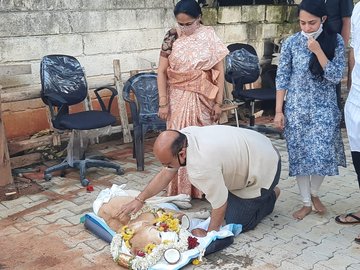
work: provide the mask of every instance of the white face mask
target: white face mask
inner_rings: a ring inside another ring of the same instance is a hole
[[[301,31],[301,34],[308,38],[309,39],[311,37],[315,39],[317,39],[323,31],[323,25],[321,22],[319,29],[317,31],[309,33],[307,33],[303,31]]]
[[[179,25],[179,27],[182,33],[188,36],[192,34],[196,31],[197,27],[198,29],[200,25],[200,19],[199,21],[198,19],[194,21],[191,25],[187,25],[183,26]]]

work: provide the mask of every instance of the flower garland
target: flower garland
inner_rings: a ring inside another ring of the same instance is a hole
[[[163,211],[163,209],[158,207],[156,207],[153,205],[145,204],[141,209],[134,214],[131,214],[130,219],[131,220],[133,220],[137,218],[142,214],[145,213],[149,213],[149,212],[155,215],[156,215],[158,211]]]
[[[131,269],[141,270],[145,270],[156,264],[162,257],[165,251],[170,248],[174,248],[181,252],[188,250],[188,237],[192,235],[188,231],[184,230],[180,230],[179,236],[179,240],[176,242],[161,243],[160,245],[155,245],[155,247],[153,248],[151,253],[143,257],[137,256],[134,257],[131,261]]]
[[[180,230],[180,228],[179,219],[173,217],[173,213],[169,212],[167,213],[164,212],[160,213],[159,217],[155,219],[155,221],[156,225],[160,228],[157,230],[161,231],[165,231],[164,232],[170,231],[178,233]]]
[[[127,226],[125,226],[121,229],[120,233],[115,235],[111,243],[111,248],[110,246],[111,253],[115,262],[122,266],[128,267],[129,269],[144,270],[149,268],[154,265],[159,261],[160,261],[165,251],[171,248],[177,249],[180,253],[190,249],[192,249],[199,245],[197,238],[193,237],[187,230],[180,228],[179,219],[173,217],[173,213],[167,213],[162,210],[152,208],[151,212],[159,214],[155,220],[154,224],[160,232],[175,232],[178,236],[178,240],[174,242],[167,240],[158,245],[151,243],[145,246],[144,250],[138,251],[136,255],[131,255],[130,251],[131,247],[130,240],[134,235],[134,231]],[[143,211],[138,216],[143,213],[147,211]]]

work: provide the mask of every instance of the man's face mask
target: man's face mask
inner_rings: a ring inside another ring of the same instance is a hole
[[[178,23],[179,24],[179,28],[183,34],[187,35],[188,36],[194,33],[195,31],[200,25],[199,19],[195,19],[190,25],[181,25]]]

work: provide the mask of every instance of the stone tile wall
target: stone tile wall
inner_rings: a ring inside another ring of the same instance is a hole
[[[1,0],[0,5],[0,64],[31,64],[33,74],[14,76],[0,76],[0,84],[6,92],[15,91],[18,86],[31,85],[39,85],[40,81],[39,71],[41,58],[48,54],[68,54],[77,57],[85,69],[88,77],[95,77],[113,74],[112,59],[120,59],[125,80],[130,70],[151,68],[150,62],[158,63],[159,51],[165,32],[175,24],[173,10],[176,0],[101,0],[97,1],[83,0]],[[260,58],[263,56],[265,43],[297,31],[296,10],[295,6],[245,6],[213,8],[209,7],[203,9],[203,24],[212,25],[222,40],[227,44],[238,42],[249,43],[255,46]],[[25,103],[9,104],[3,104],[3,116],[8,139],[34,134],[48,125],[42,103],[38,100],[30,100]]]

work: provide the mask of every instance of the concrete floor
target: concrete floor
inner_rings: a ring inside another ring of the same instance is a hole
[[[121,177],[106,169],[90,169],[88,175],[94,187],[94,192],[88,192],[80,184],[76,170],[68,173],[65,178],[55,177],[49,182],[38,180],[46,190],[34,195],[24,196],[14,200],[0,202],[0,269],[113,269],[117,268],[111,258],[109,245],[87,231],[79,221],[84,214],[91,211],[92,204],[100,190],[109,187],[114,183],[118,184],[127,183],[127,188],[141,190],[161,168],[151,152],[153,139],[148,139],[146,146],[145,172],[137,172],[132,153],[132,144],[121,144],[117,141],[110,141],[93,147],[121,164],[126,172]],[[202,264],[197,266],[189,265],[184,269],[292,269],[332,269],[337,270],[344,269],[351,270],[360,269],[360,246],[352,241],[360,232],[360,225],[337,225],[333,218],[338,214],[358,210],[360,200],[359,190],[351,160],[346,134],[343,130],[348,168],[340,168],[340,175],[326,178],[322,186],[320,196],[329,211],[323,217],[314,212],[301,221],[294,220],[291,214],[301,206],[298,188],[294,179],[288,177],[288,158],[284,141],[276,136],[270,136],[275,146],[280,150],[283,162],[279,186],[282,191],[273,213],[266,218],[252,231],[240,234],[235,240],[234,244],[220,252],[208,256]],[[202,200],[192,200],[193,209],[209,208],[209,204]]]

